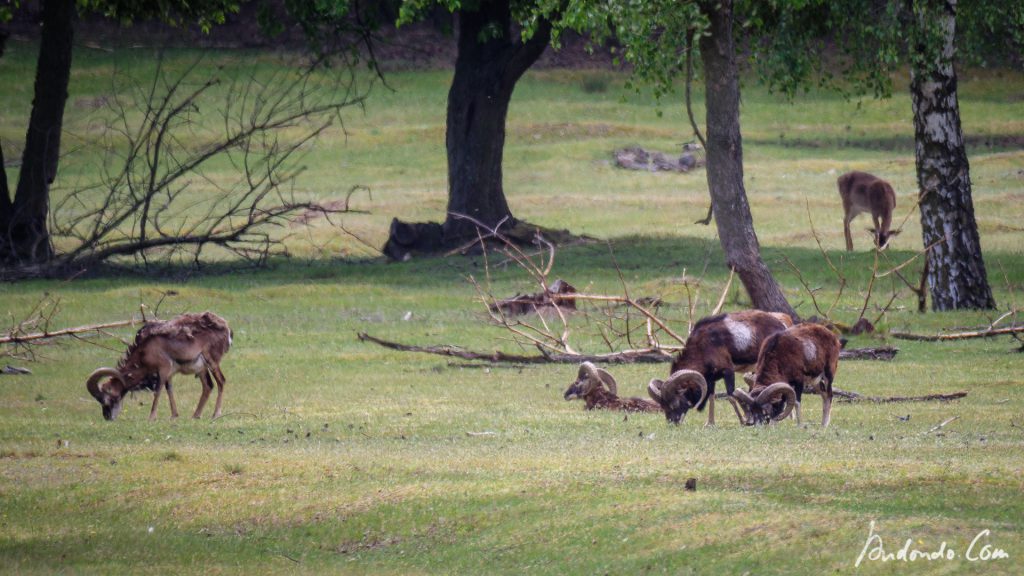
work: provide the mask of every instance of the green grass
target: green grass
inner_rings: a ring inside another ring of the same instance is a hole
[[[835,405],[832,427],[742,429],[720,408],[718,429],[702,429],[703,414],[670,428],[661,416],[588,412],[560,396],[575,374],[574,366],[468,367],[436,357],[394,352],[356,341],[357,331],[416,344],[453,343],[477,349],[513,349],[502,330],[487,326],[466,275],[483,275],[479,258],[423,259],[397,264],[347,258],[368,253],[328,225],[288,240],[293,258],[264,271],[232,272],[220,265],[184,280],[132,276],[29,282],[0,286],[0,311],[10,324],[47,292],[61,300],[60,326],[124,318],[173,289],[161,312],[213,309],[231,321],[236,343],[222,365],[228,378],[224,419],[171,421],[165,398],[156,423],[146,420],[151,396],[138,394],[115,423],[105,423],[83,384],[89,370],[115,362],[124,345],[112,337],[39,346],[32,376],[0,376],[0,563],[5,573],[260,573],[883,574],[1020,574],[1024,557],[1024,403],[1019,347],[1007,338],[935,344],[900,341],[894,362],[842,362],[836,386],[873,395],[971,391],[966,400],[951,404]],[[704,173],[679,176],[625,173],[609,166],[611,149],[632,143],[666,151],[690,139],[678,100],[663,103],[622,92],[620,75],[589,71],[538,71],[524,77],[510,110],[505,169],[507,195],[518,217],[608,239],[632,294],[660,295],[673,304],[663,311],[678,331],[685,331],[683,275],[700,283],[699,313],[711,308],[727,277],[713,227],[690,225],[707,210]],[[915,184],[909,99],[853,103],[815,92],[789,105],[751,85],[744,94],[746,183],[765,256],[801,314],[813,314],[811,303],[781,257],[791,258],[827,300],[838,290],[810,234],[805,208],[849,283],[835,317],[846,322],[857,318],[870,270],[867,233],[857,233],[855,254],[841,252],[843,241],[835,178],[846,169],[867,169],[893,180],[905,215]],[[391,217],[440,219],[446,201],[443,117],[448,72],[392,74],[393,92],[377,91],[362,111],[346,117],[348,135],[333,131],[309,154],[301,191],[320,200],[341,197],[356,183],[372,187],[371,214],[345,218],[346,227],[381,245]],[[998,143],[1022,132],[1024,77],[1008,73],[968,72],[961,85],[961,106],[970,147],[974,200],[991,280],[1001,307],[1021,306],[1024,273],[1021,149]],[[15,43],[0,61],[0,73],[24,81],[0,83],[0,133],[9,159],[23,134],[30,98],[32,47]],[[76,55],[68,112],[69,134],[87,128],[92,110],[73,103],[103,95],[114,65],[147,69],[146,56],[81,52]],[[590,244],[560,250],[553,275],[597,292],[617,292],[620,283],[606,245]],[[929,552],[945,541],[962,556],[951,562],[870,562],[853,569],[872,520],[892,553],[908,538]],[[879,325],[922,332],[982,325],[994,315],[973,312],[918,315],[906,290]],[[668,366],[612,366],[624,394],[637,395]],[[961,558],[972,538],[985,528],[1011,559],[971,563]],[[534,290],[523,273],[495,269],[493,288],[498,296]],[[915,214],[889,254],[893,263],[907,259],[921,240]],[[183,416],[192,413],[200,385],[180,376],[175,389]],[[238,51],[213,54],[210,63],[274,62],[272,55]],[[597,338],[577,325],[578,345],[597,351]],[[881,281],[870,310],[884,305],[892,290]],[[803,415],[817,422],[821,401],[809,398]],[[734,286],[727,307],[742,308],[747,300]],[[934,434],[924,432],[954,414],[960,418]],[[877,337],[861,336],[851,346],[880,345]],[[696,493],[682,489],[690,477],[698,479]]]

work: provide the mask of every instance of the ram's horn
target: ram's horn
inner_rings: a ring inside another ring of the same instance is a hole
[[[648,385],[648,393],[651,398],[659,402],[659,404],[662,399],[662,395],[661,386],[665,383],[659,379],[651,379]]]
[[[792,387],[786,382],[776,382],[761,391],[754,400],[757,404],[762,405],[766,404],[772,401],[781,394],[785,402],[785,405],[781,413],[777,416],[772,418],[773,421],[781,421],[788,417],[796,405],[796,394]]]
[[[617,395],[617,385],[613,376],[608,371],[596,367],[592,362],[585,362],[581,364],[578,378],[587,377],[593,381],[603,383],[613,395]]]
[[[100,380],[106,377],[110,377],[116,379],[124,386],[126,381],[120,371],[114,368],[102,367],[91,373],[87,380],[87,389],[96,399],[102,401],[102,397],[104,393],[99,384]]]
[[[744,413],[745,425],[751,425],[755,424],[752,413],[752,408],[755,404],[754,400],[748,393],[748,392],[739,388],[736,388],[733,393],[732,397],[737,400]]]
[[[707,393],[707,384],[705,379],[701,373],[693,370],[687,370],[685,369],[674,372],[665,383],[664,387],[680,387],[686,390],[691,389],[699,391],[700,397],[698,401],[693,404],[693,406],[700,406],[703,402]]]

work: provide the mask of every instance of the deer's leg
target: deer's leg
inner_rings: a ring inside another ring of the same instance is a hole
[[[150,422],[156,419],[158,403],[161,391],[165,384],[165,381],[162,375],[160,375],[155,389],[154,390],[154,397],[149,418]]]
[[[827,428],[830,422],[830,418],[833,395],[831,381],[827,383],[823,382],[821,388],[821,394],[823,401],[823,408],[822,427]]]
[[[853,246],[851,233],[850,228],[850,224],[853,217],[847,216],[844,219],[844,232],[846,244],[846,251],[853,251]]]
[[[166,384],[167,395],[171,411],[171,418],[178,418],[178,412],[176,406],[176,402],[173,393],[172,381],[169,378]]]
[[[727,398],[737,416],[741,426],[745,424],[745,419],[741,412],[737,401],[733,396],[735,388],[735,373],[731,371],[727,371],[724,375],[724,379],[726,386]]]
[[[215,409],[212,418],[216,419],[221,416],[222,406],[222,399],[224,391],[224,387],[226,383],[226,379],[223,374],[218,365],[213,365],[210,369],[217,383],[218,389],[218,394],[215,403]]]
[[[213,386],[210,380],[211,376],[209,370],[204,370],[197,375],[203,385],[203,389],[195,411],[192,417],[196,419],[201,418],[201,414],[212,390]]]

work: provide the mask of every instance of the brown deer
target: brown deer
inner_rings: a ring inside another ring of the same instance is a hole
[[[116,368],[103,367],[94,371],[87,380],[87,390],[101,403],[104,419],[115,420],[122,409],[124,397],[130,392],[147,389],[154,390],[154,398],[149,418],[155,419],[161,389],[166,387],[172,418],[178,416],[170,379],[177,373],[196,375],[202,382],[203,390],[193,417],[199,418],[213,388],[212,380],[216,380],[218,391],[213,418],[221,416],[222,398],[226,380],[220,369],[220,361],[232,343],[231,331],[223,318],[211,312],[199,314],[184,314],[167,321],[148,322],[137,332],[135,340],[128,348]]]
[[[891,230],[892,216],[895,206],[895,192],[888,182],[869,173],[855,171],[844,174],[837,179],[839,193],[842,199],[844,212],[844,231],[847,251],[853,251],[853,246],[850,228],[851,220],[861,213],[870,213],[875,227],[869,230],[873,234],[876,246],[880,249],[885,248],[892,237],[898,235],[900,230]]]

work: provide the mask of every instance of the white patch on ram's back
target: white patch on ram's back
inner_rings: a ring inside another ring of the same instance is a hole
[[[735,321],[729,318],[725,318],[724,323],[732,337],[735,348],[739,351],[748,350],[754,344],[754,336],[752,328],[744,323]]]
[[[807,340],[803,340],[802,342],[805,358],[809,362],[815,360],[817,350],[814,342]]]

